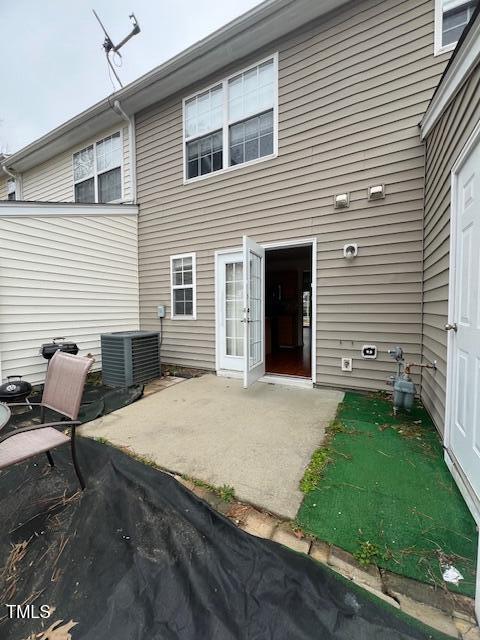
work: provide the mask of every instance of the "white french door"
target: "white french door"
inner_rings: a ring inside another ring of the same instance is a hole
[[[478,141],[453,177],[452,212],[452,259],[449,320],[446,328],[449,332],[447,404],[450,408],[447,415],[447,447],[480,501],[480,224],[480,143]]]
[[[217,258],[217,319],[216,323],[217,339],[217,365],[220,370],[242,372],[244,365],[244,302],[243,253],[239,251],[231,253],[219,254]]]
[[[246,236],[243,236],[243,290],[244,316],[243,320],[244,328],[244,349],[243,358],[244,388],[248,387],[265,374],[265,343],[264,339],[265,331],[265,252],[264,248]]]

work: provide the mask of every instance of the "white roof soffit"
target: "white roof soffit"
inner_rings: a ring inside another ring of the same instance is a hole
[[[301,26],[346,4],[352,0],[267,0],[136,80],[10,156],[4,164],[10,169],[21,172],[33,167],[107,129],[124,121],[110,106],[114,100],[119,100],[124,111],[130,116],[143,109],[181,90],[191,84],[250,54]]]
[[[421,134],[422,140],[426,138],[442,115],[447,107],[456,95],[471,72],[480,61],[480,13],[469,30],[441,80],[439,85],[433,97],[421,122]]]

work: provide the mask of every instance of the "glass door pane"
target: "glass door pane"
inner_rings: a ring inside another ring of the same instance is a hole
[[[243,275],[244,285],[243,297],[244,301],[243,307],[247,321],[244,325],[244,342],[245,346],[244,361],[244,389],[248,387],[265,374],[264,342],[264,324],[265,320],[264,305],[264,268],[265,252],[264,248],[250,238],[244,235],[243,240],[244,271]]]
[[[242,357],[244,354],[243,345],[244,345],[243,312],[243,264],[240,262],[232,262],[225,265],[225,317],[226,321],[225,326],[225,352],[227,356]]]
[[[261,280],[262,258],[251,251],[250,256],[250,272],[249,295],[250,310],[249,315],[249,346],[248,363],[250,369],[261,363],[263,358],[262,349],[262,306],[261,293],[262,291]]]

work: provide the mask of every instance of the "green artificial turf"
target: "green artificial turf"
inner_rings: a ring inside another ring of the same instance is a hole
[[[312,482],[312,469],[302,487],[307,491],[297,517],[299,525],[308,533],[351,552],[365,563],[371,562],[396,573],[428,583],[447,586],[450,590],[473,596],[475,591],[475,578],[477,535],[475,523],[444,462],[440,439],[428,415],[419,403],[410,414],[393,415],[391,402],[381,395],[363,395],[349,392],[341,405],[324,451],[329,459],[328,464],[319,465],[316,479]],[[465,576],[458,586],[442,581],[441,563],[451,563]]]

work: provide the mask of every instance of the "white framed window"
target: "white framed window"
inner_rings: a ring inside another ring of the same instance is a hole
[[[218,82],[211,86],[183,100],[183,114],[184,182],[190,182],[257,162],[276,157],[278,148],[278,53],[259,62]]]
[[[187,254],[175,255],[170,257],[171,287],[171,319],[196,319],[196,253],[189,253]]]
[[[7,182],[7,197],[9,201],[15,201],[16,199],[16,181],[14,178],[10,178]]]
[[[120,132],[116,132],[78,151],[73,154],[74,201],[84,203],[102,203],[117,202],[122,199],[123,179],[122,173],[123,165],[122,137]]]
[[[476,0],[435,0],[435,55],[447,52],[454,49],[465,28],[469,22],[475,9],[477,2]]]

